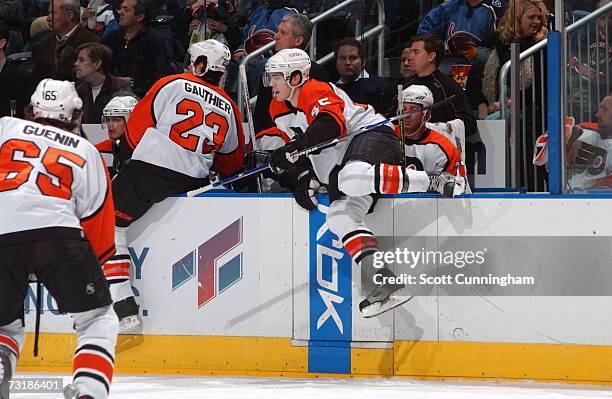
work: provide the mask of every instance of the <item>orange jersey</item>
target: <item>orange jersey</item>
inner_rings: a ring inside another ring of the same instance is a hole
[[[225,176],[232,175],[241,168],[244,162],[244,145],[245,141],[241,122],[242,118],[236,105],[224,91],[189,73],[184,73],[165,77],[157,81],[145,96],[133,110],[127,125],[126,137],[128,145],[134,149],[132,158],[179,172],[192,177],[201,178],[207,177],[211,168]]]
[[[425,132],[417,141],[407,140],[405,143],[406,163],[407,167],[417,170],[432,172],[447,172],[456,175],[459,167],[459,175],[465,177],[466,173],[465,167],[461,161],[461,154],[454,144],[443,134],[427,128]],[[396,131],[399,136],[399,126],[395,126]]]
[[[272,100],[270,107],[270,114],[277,127],[291,137],[297,134],[303,134],[319,115],[324,113],[330,115],[338,124],[340,128],[340,135],[345,135],[350,132],[355,132],[367,126],[381,122],[386,119],[375,111],[372,106],[354,103],[343,90],[330,83],[310,79],[302,86],[296,109],[286,102]],[[352,138],[333,147],[326,149],[315,155],[309,155],[314,170],[321,182],[328,183],[328,177],[332,169],[341,162]],[[386,124],[392,128],[392,123]]]
[[[0,119],[0,203],[5,211],[0,212],[0,243],[33,239],[62,238],[61,232],[77,230],[82,230],[89,241],[100,263],[104,263],[115,252],[114,231],[114,208],[109,177],[104,163],[98,150],[84,138],[58,128],[15,118],[5,117]],[[46,232],[52,232],[48,238]]]

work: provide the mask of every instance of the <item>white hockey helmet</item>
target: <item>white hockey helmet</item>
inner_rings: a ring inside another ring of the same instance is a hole
[[[130,116],[132,111],[138,102],[136,98],[132,96],[116,96],[111,99],[103,109],[103,117],[109,117],[120,116],[124,117],[125,121],[127,122]]]
[[[290,86],[290,79],[293,73],[300,72],[302,76],[302,81],[295,87],[298,87],[305,83],[309,78],[309,74],[311,66],[311,61],[309,56],[304,50],[293,48],[291,49],[283,49],[270,58],[265,65],[265,72],[263,76],[264,86],[270,86],[271,79],[270,75],[274,73],[281,73]]]
[[[189,48],[190,60],[192,67],[200,56],[206,56],[206,67],[204,71],[199,77],[209,71],[224,72],[230,60],[231,56],[229,49],[225,44],[213,39],[209,39],[201,42],[193,43]]]
[[[34,118],[45,118],[58,120],[64,122],[71,122],[74,110],[81,110],[83,103],[76,91],[74,82],[54,80],[47,78],[40,82],[31,97],[31,102],[33,109],[33,114]]]
[[[429,88],[423,85],[411,85],[402,91],[402,103],[414,103],[419,104],[423,106],[431,106],[434,102],[433,96]]]

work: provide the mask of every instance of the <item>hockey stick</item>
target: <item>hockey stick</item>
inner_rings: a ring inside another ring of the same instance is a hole
[[[414,110],[397,115],[391,118],[382,120],[374,124],[368,125],[340,137],[335,138],[299,151],[290,154],[291,157],[296,159],[324,149],[329,148],[346,141],[350,138],[357,135],[371,130],[377,127],[400,120],[415,113],[430,110],[438,107],[452,100],[456,96],[453,95],[429,106],[426,106],[419,110]],[[256,167],[227,178],[210,184],[206,186],[186,193],[188,197],[192,197],[210,190],[217,187],[225,185],[270,168],[270,164],[266,162]]]
[[[245,111],[247,120],[247,124],[249,131],[249,136],[252,144],[252,148],[256,151],[258,150],[253,120],[252,112],[250,102],[250,97],[247,78],[246,69],[246,65],[239,65],[239,78],[241,82],[243,89],[243,94],[245,105]],[[259,193],[263,192],[263,186],[262,177],[258,175],[257,180],[257,189]]]

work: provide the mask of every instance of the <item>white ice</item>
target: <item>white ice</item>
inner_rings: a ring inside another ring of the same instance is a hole
[[[579,399],[612,398],[612,390],[605,387],[583,386],[560,384],[545,384],[530,382],[511,383],[501,382],[475,382],[455,381],[451,382],[423,381],[401,378],[306,379],[243,377],[130,375],[116,375],[113,380],[110,398],[115,399],[196,399],[208,398],[231,399],[350,399],[360,398],[375,399],[397,398],[422,399]],[[11,399],[27,398],[38,399],[57,399],[59,394],[12,394]],[[43,377],[58,376],[58,374],[46,374],[18,373],[16,377]],[[70,377],[64,376],[65,383],[70,382]]]

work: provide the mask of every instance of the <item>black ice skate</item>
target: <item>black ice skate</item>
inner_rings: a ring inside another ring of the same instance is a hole
[[[427,172],[430,179],[429,191],[435,191],[449,198],[465,193],[465,179],[460,176],[454,176],[447,172]]]
[[[12,365],[10,359],[8,350],[0,348],[0,399],[9,399],[10,381],[12,377]]]
[[[359,308],[364,318],[369,318],[377,316],[385,312],[395,308],[409,301],[413,297],[406,292],[404,284],[390,284],[381,279],[382,283],[377,286],[373,291],[369,293],[363,301],[359,304]],[[385,278],[396,278],[395,274],[390,270],[386,268],[382,268],[375,273]]]
[[[136,303],[135,298],[132,296],[122,300],[118,302],[114,303],[113,307],[119,319],[119,327],[120,333],[132,332],[142,325],[142,321],[139,315],[139,307]]]

